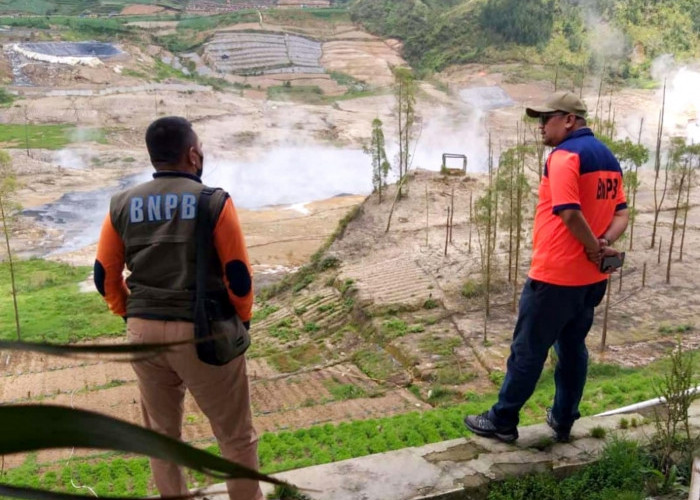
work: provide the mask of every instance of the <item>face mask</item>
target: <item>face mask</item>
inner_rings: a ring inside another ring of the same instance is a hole
[[[203,172],[203,168],[204,158],[202,153],[196,152],[200,159],[200,166],[197,170],[196,173],[197,177],[200,177],[201,179]]]

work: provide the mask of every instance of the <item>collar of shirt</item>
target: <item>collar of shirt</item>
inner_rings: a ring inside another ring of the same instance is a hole
[[[197,182],[202,183],[201,179],[196,175],[184,172],[174,171],[161,171],[153,173],[153,177],[155,179],[165,177],[181,177],[188,178]]]

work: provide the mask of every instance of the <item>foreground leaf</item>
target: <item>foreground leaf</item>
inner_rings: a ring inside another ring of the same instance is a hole
[[[0,455],[54,448],[87,448],[113,450],[143,455],[164,460],[196,470],[219,479],[254,479],[275,484],[287,484],[281,481],[191,446],[177,440],[127,422],[89,411],[50,405],[12,405],[0,407],[0,429],[6,429],[0,436]]]
[[[8,485],[0,484],[0,496],[4,496],[14,498],[20,498],[30,500],[83,500],[96,497],[91,496],[71,494],[38,489],[12,486]],[[197,491],[190,495],[174,497],[161,497],[165,500],[182,500],[205,496],[205,492]],[[102,497],[111,500],[135,500],[135,497]]]
[[[194,339],[170,343],[146,344],[131,344],[127,343],[121,344],[68,344],[62,345],[43,342],[29,342],[0,340],[0,350],[28,351],[64,357],[79,357],[91,355],[103,355],[126,356],[117,358],[106,358],[115,361],[132,361],[145,359],[165,352],[176,346],[194,343]]]

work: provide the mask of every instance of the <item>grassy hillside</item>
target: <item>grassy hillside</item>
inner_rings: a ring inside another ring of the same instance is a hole
[[[194,0],[52,0],[0,0],[0,15],[16,13],[38,15],[60,15],[103,14],[118,13],[126,6],[135,4],[146,5],[155,5],[178,11],[183,10]],[[211,2],[223,4],[228,6],[242,3],[249,4],[251,0],[208,0]],[[350,0],[333,0],[332,6],[342,7],[348,4]],[[270,4],[269,0],[261,4]]]
[[[124,326],[121,319],[109,314],[102,298],[94,291],[84,292],[80,291],[79,284],[88,278],[91,269],[86,267],[73,267],[63,264],[40,260],[28,260],[15,262],[15,275],[18,306],[22,339],[28,341],[46,341],[62,343],[92,338],[104,335],[114,335],[123,333]],[[10,269],[8,263],[1,263],[0,268],[0,339],[9,340],[16,338],[15,322],[10,280]]]
[[[118,13],[126,6],[132,4],[158,5],[169,8],[179,10],[184,8],[189,0],[63,0],[56,0],[52,1],[44,0],[2,0],[0,4],[0,14],[15,13],[24,13],[38,15],[69,15]]]
[[[352,19],[378,35],[394,37],[404,40],[404,56],[415,67],[424,72],[440,70],[451,64],[473,62],[525,62],[567,66],[572,68],[609,66],[613,76],[630,79],[648,76],[651,61],[659,55],[670,53],[683,60],[700,57],[700,2],[693,0],[596,0],[584,3],[576,0],[534,0],[530,2],[515,0],[355,0],[350,9]]]

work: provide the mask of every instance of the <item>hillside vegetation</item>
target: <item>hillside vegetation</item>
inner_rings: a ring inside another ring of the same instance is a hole
[[[125,7],[131,5],[154,5],[173,11],[183,11],[197,0],[56,0],[52,1],[48,0],[2,0],[0,4],[0,13],[19,13],[37,15],[61,15],[118,14]],[[219,3],[223,6],[235,8],[239,4],[244,4],[243,7],[247,8],[252,4],[259,3],[262,7],[267,7],[271,4],[270,0],[261,0],[257,2],[249,0],[208,0],[209,5]],[[332,0],[331,5],[338,6],[343,6],[349,3],[349,0]]]
[[[156,5],[175,10],[183,10],[189,0],[140,0],[136,1],[124,0],[58,0],[54,1],[40,0],[27,1],[23,0],[7,0],[0,3],[0,13],[24,13],[38,15],[67,15],[119,13],[127,5],[137,4]]]
[[[524,62],[557,65],[579,69],[608,66],[613,76],[629,79],[648,76],[652,60],[662,54],[673,54],[680,59],[691,59],[700,56],[700,2],[693,0],[593,0],[586,2],[575,0],[535,0],[524,2],[517,0],[357,0],[349,7],[352,19],[377,35],[399,38],[404,42],[404,55],[410,64],[423,72],[438,71],[451,64],[475,62]]]

